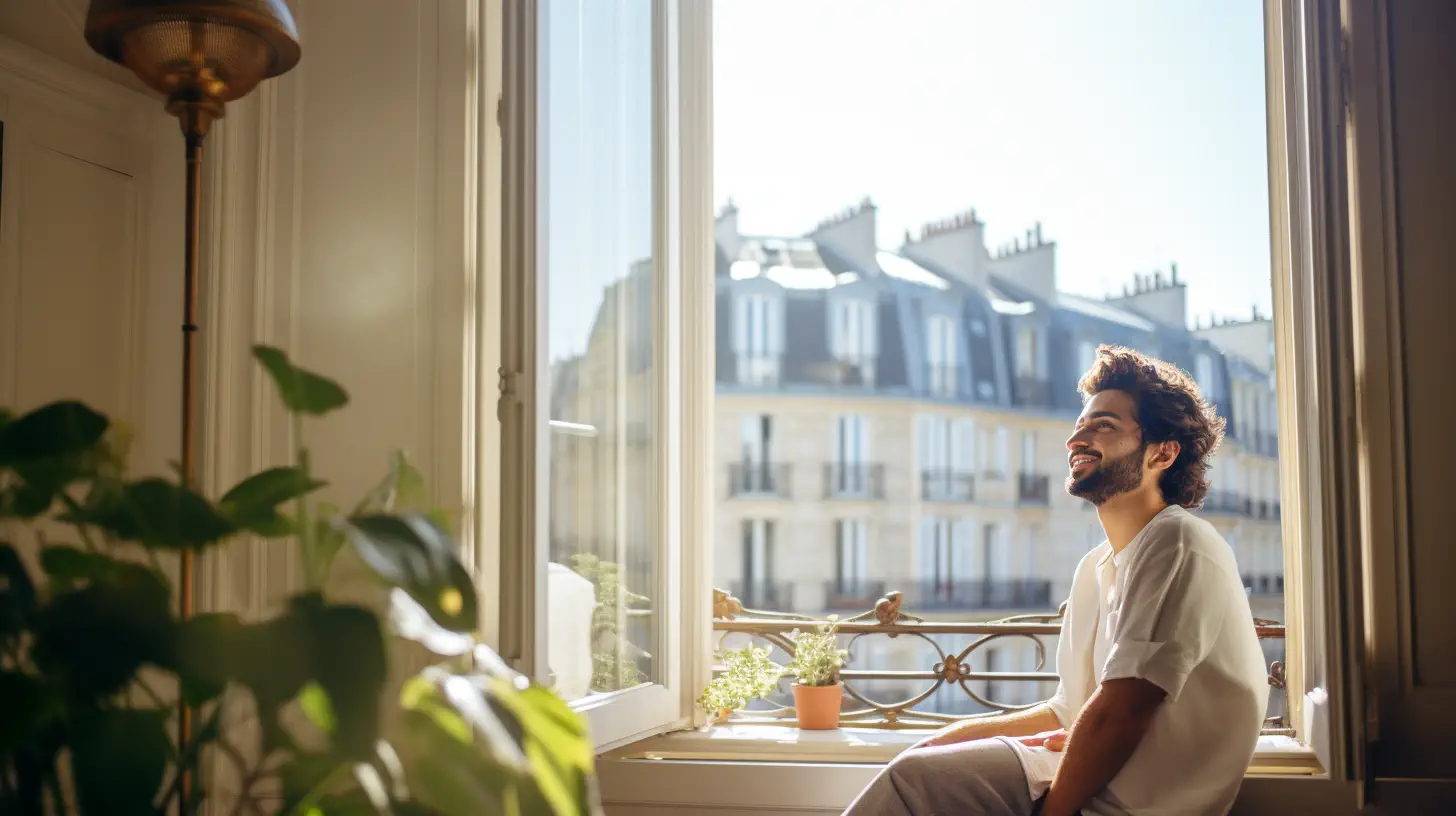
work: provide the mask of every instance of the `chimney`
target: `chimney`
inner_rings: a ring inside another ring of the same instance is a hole
[[[1179,284],[1178,277],[1178,267],[1177,262],[1171,262],[1170,267],[1171,283],[1175,286]]]
[[[1155,281],[1154,290],[1161,290],[1163,287],[1163,273],[1159,270],[1154,273],[1155,277]]]

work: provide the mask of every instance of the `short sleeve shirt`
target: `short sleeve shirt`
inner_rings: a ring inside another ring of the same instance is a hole
[[[1082,708],[1103,680],[1139,677],[1161,688],[1167,695],[1145,737],[1117,777],[1083,811],[1089,814],[1224,814],[1229,810],[1254,752],[1267,707],[1267,669],[1232,550],[1212,526],[1177,506],[1164,509],[1115,558],[1107,542],[1092,550],[1077,567],[1058,645],[1059,688],[1049,703],[1064,727],[1071,728]],[[1048,787],[1056,761],[1008,739],[1021,758],[1034,798]]]

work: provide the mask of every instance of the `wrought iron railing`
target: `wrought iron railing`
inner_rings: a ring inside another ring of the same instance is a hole
[[[975,477],[972,473],[948,468],[929,468],[921,470],[921,498],[927,501],[953,501],[966,502],[973,501],[975,497]]]
[[[1050,480],[1048,475],[1039,473],[1023,472],[1018,475],[1018,490],[1017,499],[1019,504],[1028,505],[1048,505],[1050,500]]]
[[[894,590],[879,598],[872,609],[840,620],[837,628],[852,656],[857,642],[868,637],[913,638],[928,645],[934,655],[932,666],[875,670],[854,668],[852,662],[840,673],[845,696],[840,715],[841,726],[893,729],[933,729],[958,720],[1026,709],[1040,703],[1014,704],[999,702],[971,685],[976,682],[994,682],[1000,690],[1014,683],[1057,683],[1057,673],[1046,670],[1048,648],[1044,639],[1060,635],[1062,611],[1022,615],[986,622],[935,622],[904,612],[904,594]],[[714,590],[713,627],[721,642],[736,634],[773,647],[792,657],[795,647],[790,633],[828,622],[823,619],[784,611],[753,608],[727,592]],[[970,667],[974,653],[992,643],[1000,645],[1015,638],[1031,642],[1036,662],[1032,671],[973,671]],[[977,714],[955,715],[929,710],[924,706],[946,687],[955,687],[988,710]],[[736,724],[783,725],[794,721],[794,709],[788,705],[764,709],[733,712],[728,721]],[[918,692],[897,700],[875,700],[864,686],[871,681],[928,684]],[[1286,633],[1282,623],[1255,617],[1252,622],[1260,640],[1282,640]],[[1285,691],[1285,671],[1281,660],[1270,664],[1268,681],[1276,694]],[[1266,720],[1264,734],[1293,735],[1283,712]],[[961,636],[969,642],[957,651],[942,647],[942,639]],[[1285,712],[1288,707],[1276,699],[1270,708]]]
[[[1051,388],[1049,380],[1033,375],[1017,375],[1014,384],[1014,392],[1016,403],[1021,406],[1036,407],[1049,407],[1051,403]]]
[[[791,465],[781,463],[745,461],[730,464],[728,468],[728,488],[730,497],[759,497],[768,496],[780,498],[790,498]]]
[[[927,610],[945,611],[964,610],[969,611],[990,610],[1047,609],[1054,607],[1051,601],[1051,584],[1049,580],[1027,579],[979,579],[975,580],[922,581],[914,585],[920,606]],[[868,605],[873,605],[880,596],[876,596]]]
[[[829,499],[851,499],[878,500],[885,498],[884,483],[884,466],[879,464],[831,462],[825,465],[825,497]]]

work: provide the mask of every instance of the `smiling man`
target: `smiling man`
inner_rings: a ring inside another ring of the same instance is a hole
[[[1201,506],[1208,490],[1209,459],[1221,442],[1224,423],[1185,372],[1126,348],[1104,346],[1079,384],[1084,406],[1069,440],[1067,492],[1094,504],[1107,539],[1084,557],[1076,569],[1058,647],[1059,690],[1048,702],[1024,711],[955,723],[892,761],[846,812],[852,816],[957,814],[969,816],[1227,814],[1254,751],[1267,705],[1267,671],[1232,550],[1211,525],[1187,512]]]

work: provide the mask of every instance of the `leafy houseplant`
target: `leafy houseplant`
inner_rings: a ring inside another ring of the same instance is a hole
[[[27,534],[24,548],[0,542],[0,814],[186,814],[223,795],[206,770],[229,762],[239,782],[231,813],[262,813],[259,790],[272,791],[267,811],[306,816],[345,814],[582,814],[594,812],[593,756],[581,722],[556,696],[518,676],[468,633],[477,625],[478,598],[437,515],[420,508],[424,486],[418,472],[397,455],[387,477],[348,513],[310,499],[322,487],[303,448],[293,465],[264,469],[212,501],[175,480],[125,476],[126,431],[80,402],[55,402],[18,417],[0,410],[0,531]],[[307,584],[275,617],[252,623],[221,612],[179,620],[161,555],[260,545],[259,539],[291,539]],[[260,346],[253,353],[271,376],[299,434],[305,417],[325,416],[348,403],[339,384],[294,366],[282,351]],[[387,612],[330,601],[325,591],[332,563],[349,546],[388,588]],[[442,661],[406,681],[399,697],[387,697],[386,631],[432,650]],[[194,714],[191,737],[179,744],[172,689]],[[257,719],[238,723],[240,710]]]
[[[787,668],[796,676],[797,680],[793,687],[796,717],[800,728],[808,730],[830,730],[838,727],[838,719],[842,698],[840,671],[847,657],[847,651],[838,647],[837,636],[838,623],[837,616],[831,615],[826,622],[810,632],[793,631],[789,634],[795,645],[794,655]]]
[[[746,647],[738,650],[720,650],[714,656],[725,665],[724,672],[712,680],[697,700],[698,705],[716,720],[724,719],[731,712],[743,708],[752,700],[766,697],[772,694],[785,669],[770,659],[770,650],[760,647]]]
[[[615,562],[603,561],[594,554],[584,553],[571,556],[571,569],[594,584],[595,600],[591,621],[591,636],[593,644],[591,689],[598,692],[608,692],[634,687],[645,679],[636,662],[620,656],[618,635],[619,619],[624,609],[639,608],[650,599],[625,589],[621,583],[619,566]]]

